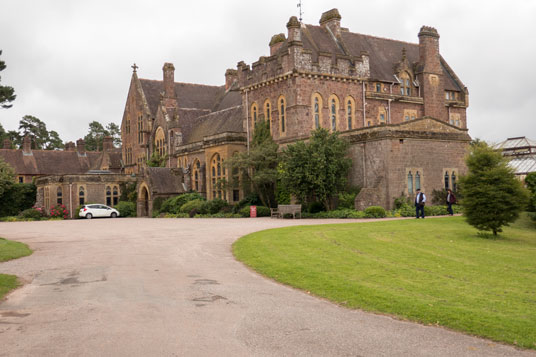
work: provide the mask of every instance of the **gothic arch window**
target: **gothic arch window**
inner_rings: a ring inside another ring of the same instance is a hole
[[[286,132],[286,100],[284,96],[280,96],[278,100],[279,108],[279,123],[280,135],[284,135]]]
[[[322,109],[322,98],[320,94],[318,93],[314,93],[312,97],[312,110],[313,116],[312,114],[313,121],[312,126],[313,124],[313,129],[317,129],[321,127]]]
[[[354,111],[355,106],[355,102],[353,98],[351,97],[347,97],[346,100],[346,113],[347,129],[349,130],[353,129],[353,124],[355,121],[355,109]]]
[[[141,114],[140,116],[139,114],[137,123],[138,139],[138,144],[143,144],[143,118]]]
[[[78,195],[79,201],[79,205],[84,205],[85,203],[85,190],[84,186],[80,186],[79,188]]]
[[[156,151],[160,156],[164,156],[166,153],[165,140],[165,136],[164,131],[161,126],[156,130],[155,139],[155,147]]]
[[[131,126],[130,122],[130,118],[128,118],[126,119],[125,132],[126,134],[130,134],[130,130]]]
[[[194,162],[192,174],[193,187],[198,193],[200,190],[200,165],[200,161],[196,159]]]
[[[410,75],[406,72],[405,71],[401,73],[399,77],[400,81],[400,94],[403,95],[407,96],[411,96],[411,79]]]
[[[451,176],[451,180],[452,190],[455,191],[456,191],[457,186],[456,181],[456,175],[454,171],[453,171]]]
[[[449,185],[449,178],[450,180],[449,173],[447,172],[445,172],[444,179],[444,185],[445,189],[449,189],[450,188]]]
[[[106,186],[106,205],[111,206],[112,204],[112,191],[110,186]]]
[[[258,116],[258,108],[256,103],[254,102],[251,106],[251,112],[252,124],[253,128],[255,128],[257,124]]]
[[[223,166],[223,161],[218,153],[213,155],[211,162],[211,175],[212,197],[213,199],[216,198],[226,199],[224,191],[221,186],[221,182],[225,175],[225,170]]]
[[[119,201],[119,191],[118,186],[114,186],[113,189],[112,194],[113,202],[113,206],[117,205]]]
[[[57,204],[61,205],[62,203],[62,189],[63,188],[59,187],[57,189]]]
[[[339,120],[338,116],[339,110],[339,101],[337,97],[338,96],[332,95],[329,99],[330,122],[330,127],[331,131],[336,131],[337,129]]]
[[[408,192],[409,194],[413,194],[414,193],[413,186],[413,176],[411,171],[409,171],[408,174],[407,178]]]
[[[416,171],[415,176],[415,190],[417,190],[421,189],[421,176],[419,172],[420,171]]]
[[[264,104],[264,110],[265,118],[268,123],[270,131],[270,132],[272,131],[271,114],[271,110],[272,110],[270,101],[269,100],[267,98]]]

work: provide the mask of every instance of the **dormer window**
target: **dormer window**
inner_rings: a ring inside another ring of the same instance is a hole
[[[399,78],[400,80],[400,94],[406,96],[411,96],[411,80],[409,74],[406,72],[402,72],[404,73],[401,73]]]

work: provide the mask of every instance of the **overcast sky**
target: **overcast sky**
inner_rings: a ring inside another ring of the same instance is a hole
[[[48,129],[57,131],[64,141],[74,141],[87,133],[89,122],[96,120],[104,124],[121,122],[134,61],[139,67],[138,72],[140,78],[161,80],[163,62],[175,63],[175,81],[215,85],[224,85],[224,72],[242,60],[250,64],[262,55],[269,55],[268,44],[272,35],[286,31],[286,24],[290,16],[298,15],[297,0],[258,1],[254,0],[197,1],[163,0],[87,0],[0,0],[0,50],[8,68],[0,73],[2,85],[14,86],[17,96],[11,109],[0,109],[0,122],[6,130],[17,129],[19,120],[25,115],[33,115],[44,121]],[[468,126],[470,135],[496,143],[508,137],[525,136],[536,140],[536,38],[536,1],[528,0],[502,1],[461,1],[405,0],[345,1],[303,0],[303,22],[317,25],[322,12],[337,7],[342,17],[342,25],[354,32],[418,43],[418,31],[423,24],[436,27],[440,35],[440,52],[469,90]]]

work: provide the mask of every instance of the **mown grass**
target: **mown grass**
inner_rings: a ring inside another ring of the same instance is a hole
[[[19,242],[10,241],[2,238],[0,238],[0,262],[2,262],[13,259],[25,256],[32,254],[32,252],[27,245]],[[19,286],[19,283],[16,276],[4,274],[0,274],[0,300],[10,291],[14,289]]]
[[[401,318],[428,324],[435,324],[472,334],[536,350],[536,226],[525,216],[494,239],[488,235],[480,235],[460,217],[416,220],[385,221],[337,225],[290,227],[259,232],[240,238],[233,246],[234,256],[260,273],[279,281],[348,307],[395,315]]]

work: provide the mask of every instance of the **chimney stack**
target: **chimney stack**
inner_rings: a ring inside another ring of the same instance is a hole
[[[341,20],[341,16],[339,13],[338,9],[335,8],[323,13],[319,22],[322,27],[330,30],[335,37],[339,37],[341,32],[340,22]]]
[[[82,139],[78,139],[76,142],[77,151],[80,157],[81,156],[85,156],[86,154],[85,145],[85,141]]]
[[[104,152],[112,150],[114,147],[113,142],[113,138],[110,136],[105,136],[103,140],[103,150]]]
[[[225,73],[225,87],[226,91],[230,89],[233,83],[238,80],[238,71],[234,69],[227,69]]]
[[[175,92],[174,71],[175,69],[173,64],[171,63],[165,63],[163,67],[163,71],[164,93],[164,97],[166,98],[170,98],[174,99],[175,97]]]
[[[31,144],[32,146],[32,140],[30,136],[28,135],[26,135],[23,140],[23,146],[22,144],[23,150],[23,154],[28,155],[32,155]]]
[[[63,150],[68,151],[75,151],[75,145],[72,141],[65,143],[65,149]]]
[[[419,61],[423,68],[423,72],[428,73],[441,74],[441,70],[439,50],[439,35],[436,29],[432,27],[426,26],[422,26],[418,35],[419,39]]]
[[[270,56],[272,56],[276,54],[279,49],[286,39],[284,34],[280,32],[280,34],[273,35],[269,44],[270,48]]]
[[[3,145],[3,149],[11,149],[11,142],[7,137],[5,140],[4,138]]]

